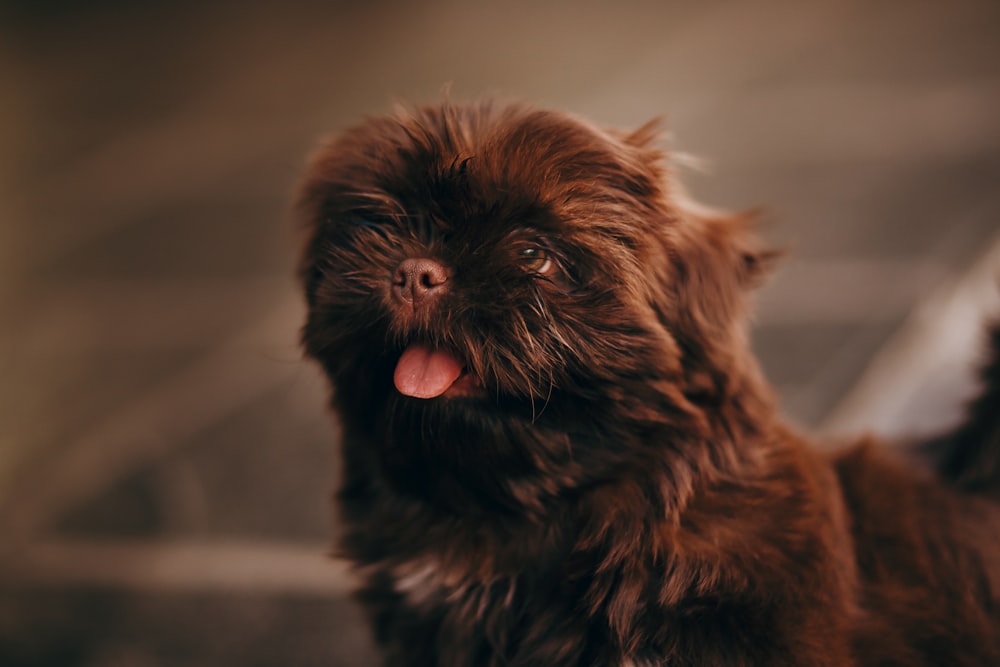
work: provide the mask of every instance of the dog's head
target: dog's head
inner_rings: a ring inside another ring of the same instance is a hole
[[[309,308],[303,338],[307,353],[321,362],[332,382],[344,418],[376,431],[405,413],[414,440],[433,418],[509,428],[496,419],[543,425],[544,420],[583,424],[616,406],[636,419],[661,419],[672,411],[690,412],[695,395],[721,391],[743,352],[741,330],[743,290],[763,264],[743,219],[700,212],[685,204],[669,180],[664,157],[653,145],[657,133],[649,126],[629,134],[604,131],[571,116],[519,106],[498,107],[485,103],[467,106],[446,104],[373,119],[322,146],[308,168],[298,207],[309,236],[300,270]]]

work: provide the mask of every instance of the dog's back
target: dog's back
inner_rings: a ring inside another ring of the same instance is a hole
[[[912,466],[903,466],[879,442],[864,443],[839,455],[835,462],[851,521],[861,591],[856,653],[865,664],[898,665],[1000,665],[1000,325],[990,332],[990,358],[983,371],[985,385],[963,426],[921,448],[933,463],[915,477]]]

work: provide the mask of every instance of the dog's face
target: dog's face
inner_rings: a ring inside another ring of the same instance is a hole
[[[535,452],[505,452],[524,461],[564,445],[552,433],[591,426],[615,409],[654,421],[669,413],[690,411],[689,394],[712,373],[711,349],[728,347],[739,315],[740,287],[759,262],[736,222],[692,213],[672,203],[659,153],[648,146],[654,134],[644,129],[628,136],[605,132],[565,115],[516,107],[442,106],[370,121],[324,146],[309,166],[299,205],[310,235],[301,269],[309,310],[304,336],[306,352],[321,362],[331,380],[344,421],[402,449],[419,449],[452,435],[451,449],[465,449],[478,431],[504,432],[507,444],[512,431],[527,433]]]

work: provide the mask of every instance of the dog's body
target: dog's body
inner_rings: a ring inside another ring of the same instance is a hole
[[[301,270],[310,309],[303,343],[331,379],[343,431],[342,546],[365,579],[361,593],[390,666],[876,665],[1000,665],[1000,416],[996,388],[977,407],[978,426],[937,445],[943,473],[893,459],[884,449],[863,441],[830,458],[782,423],[744,339],[744,295],[769,259],[750,234],[748,219],[699,211],[674,193],[648,127],[628,135],[605,132],[565,115],[519,107],[445,105],[369,121],[322,148],[307,172],[299,207],[310,234]]]

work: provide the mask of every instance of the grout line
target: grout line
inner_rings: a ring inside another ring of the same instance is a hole
[[[821,431],[834,435],[867,430],[894,437],[945,427],[939,420],[948,412],[957,417],[960,413],[959,405],[971,388],[972,361],[981,349],[986,323],[1000,313],[1000,232],[984,244],[985,249],[970,268],[935,291],[917,306],[898,332],[890,338],[871,362],[863,375],[830,412],[819,427]],[[951,390],[954,395],[942,396],[941,387]],[[933,408],[925,413],[921,406]]]
[[[355,580],[346,561],[328,556],[330,548],[318,543],[277,542],[257,540],[157,540],[143,541],[121,540],[50,540],[28,543],[8,554],[0,571],[0,583],[8,586],[53,587],[79,586],[155,592],[220,592],[246,594],[348,595],[355,588]]]

